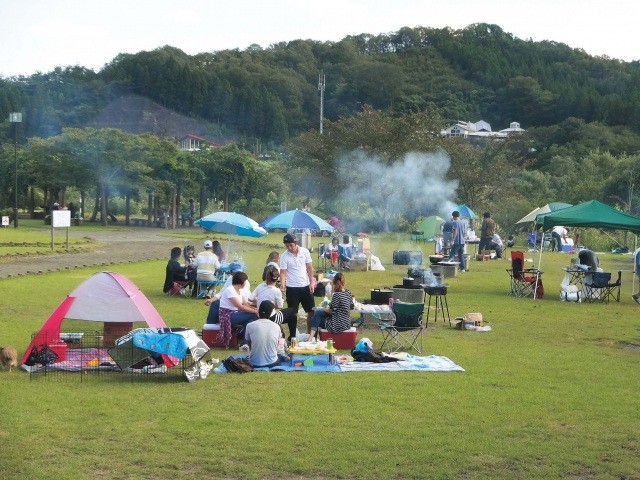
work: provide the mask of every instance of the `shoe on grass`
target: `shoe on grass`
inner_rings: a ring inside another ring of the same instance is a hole
[[[632,297],[635,302],[640,304],[640,296],[636,294],[633,294]]]

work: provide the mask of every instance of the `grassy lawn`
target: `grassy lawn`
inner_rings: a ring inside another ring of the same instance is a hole
[[[467,370],[463,373],[389,373],[213,375],[192,385],[185,382],[123,381],[116,375],[101,375],[82,382],[75,375],[31,378],[26,373],[0,371],[4,403],[0,419],[0,464],[5,478],[53,479],[244,478],[292,479],[305,478],[384,479],[433,478],[550,479],[557,478],[640,479],[640,375],[640,307],[631,301],[631,255],[600,255],[605,271],[624,269],[621,302],[607,305],[559,302],[559,283],[571,255],[545,252],[542,262],[545,297],[537,301],[509,297],[508,261],[471,262],[470,271],[449,280],[448,304],[452,316],[481,311],[494,330],[485,333],[458,331],[441,322],[430,324],[425,337],[425,354],[445,355]],[[0,344],[13,344],[22,354],[31,336],[70,291],[96,270],[79,269],[0,280]],[[207,312],[201,301],[162,295],[165,260],[110,266],[140,287],[170,326],[185,326],[200,330]],[[388,269],[384,272],[347,272],[347,285],[360,300],[370,297],[370,289],[401,283],[407,267],[390,265],[393,251],[423,249],[425,260],[433,245],[409,243],[406,235],[372,236],[372,248]],[[258,279],[271,246],[280,244],[281,234],[245,244],[233,238],[231,244],[241,251],[251,279]],[[371,326],[360,332],[379,347],[382,336]],[[174,231],[177,246],[194,238]],[[219,359],[233,352],[218,350]]]

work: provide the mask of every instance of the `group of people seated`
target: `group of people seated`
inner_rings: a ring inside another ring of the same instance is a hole
[[[337,237],[333,237],[330,245],[327,246],[322,254],[325,258],[330,260],[331,264],[331,268],[335,270],[340,269],[347,270],[350,268],[349,264],[353,255],[354,246],[349,235],[343,235],[343,243],[339,243],[339,239]]]
[[[219,292],[204,302],[208,309],[206,324],[219,324],[225,343],[229,344],[235,334],[243,348],[250,352],[249,359],[254,367],[272,366],[283,360],[284,349],[279,346],[286,344],[284,326],[287,325],[288,341],[297,336],[298,318],[298,307],[301,303],[307,315],[308,341],[314,341],[319,329],[324,328],[333,333],[339,333],[351,328],[350,311],[353,307],[353,295],[345,287],[346,280],[343,272],[333,275],[331,300],[328,306],[314,308],[313,291],[315,287],[312,273],[311,258],[307,249],[297,245],[291,235],[285,235],[284,240],[287,249],[282,256],[276,250],[269,254],[262,273],[262,281],[253,291],[247,274],[240,269],[233,272]],[[185,249],[185,265],[180,265],[179,259],[182,251],[178,246],[171,249],[171,257],[166,267],[165,292],[169,291],[174,281],[188,282],[189,268],[195,271],[195,280],[200,279],[205,266],[212,269],[220,268],[219,258],[214,252],[213,242],[206,240],[202,254],[202,261],[198,261],[199,253],[193,261],[186,259],[194,256]],[[305,260],[301,272],[295,270],[301,262],[292,261],[292,257]],[[286,292],[286,308],[282,292]],[[306,286],[299,285],[308,282]]]

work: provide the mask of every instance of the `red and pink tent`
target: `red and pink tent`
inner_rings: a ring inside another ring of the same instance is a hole
[[[62,321],[66,319],[108,323],[125,323],[129,324],[141,322],[151,327],[158,328],[166,327],[165,323],[158,312],[138,287],[125,277],[117,273],[111,272],[98,272],[86,280],[72,291],[59,305],[33,338],[22,359],[21,364],[25,364],[32,347],[59,338]]]

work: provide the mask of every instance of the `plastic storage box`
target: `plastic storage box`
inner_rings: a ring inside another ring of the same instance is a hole
[[[332,333],[324,329],[319,329],[320,340],[325,341],[329,339],[333,339],[333,344],[336,349],[346,349],[350,350],[355,347],[356,343],[357,333],[357,328],[353,327],[348,330],[344,332],[338,333]]]
[[[210,347],[224,348],[227,346],[224,344],[222,331],[219,324],[204,324],[202,330],[202,340]],[[232,337],[230,342],[230,346],[237,347],[237,339],[235,334],[232,330]]]

